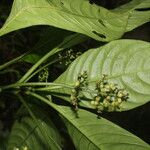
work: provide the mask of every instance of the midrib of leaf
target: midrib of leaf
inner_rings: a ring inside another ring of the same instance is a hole
[[[141,69],[143,70],[139,70],[128,73],[122,73],[114,75],[111,75],[106,78],[109,79],[114,79],[120,77],[121,79],[122,76],[126,76],[127,74],[127,76],[135,74],[142,72],[149,72],[150,70],[150,69],[143,69],[145,70]],[[88,83],[96,82],[100,79],[98,78],[92,78],[91,80],[87,80]],[[68,85],[73,86],[74,84],[75,83],[70,84],[66,84],[65,82],[65,85]],[[57,83],[59,83],[58,81]],[[143,80],[142,79],[142,81],[143,81]]]
[[[80,134],[84,136],[84,138],[85,136],[88,141],[89,141],[96,147],[100,150],[101,150],[97,144],[95,143],[94,142],[94,141],[89,138],[91,137],[86,135],[87,132],[83,130],[82,131],[78,129],[80,129],[80,125],[79,127],[78,124],[70,119],[68,118],[64,115],[65,116],[65,120],[66,118],[70,124],[71,122],[71,125],[75,128],[76,128],[77,131],[81,133]],[[76,131],[75,130],[75,132],[76,132]],[[84,134],[84,132],[85,132],[85,133]],[[81,138],[82,140],[82,137]]]
[[[31,131],[24,139],[21,143],[20,142],[19,148],[31,137],[29,136],[33,136],[32,135],[35,131],[38,126],[35,126]]]
[[[112,76],[111,75],[107,77],[107,79],[114,79],[120,77],[121,78],[122,76],[126,76],[127,75],[128,76],[128,75],[136,74],[141,72],[149,72],[150,71],[150,69],[139,70],[134,72],[130,72],[130,73],[120,73],[120,74],[112,75]],[[94,78],[92,80],[88,80],[88,83],[90,83],[90,82],[97,82],[97,80],[99,80],[98,78]],[[111,76],[111,77],[110,77]]]

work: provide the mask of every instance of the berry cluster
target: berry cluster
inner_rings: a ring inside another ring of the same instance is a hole
[[[81,90],[82,92],[82,88],[87,86],[87,82],[86,81],[87,77],[87,73],[85,70],[81,75],[80,73],[75,84],[74,89],[72,89],[71,98],[70,96],[71,102],[71,103],[74,107],[75,110],[78,110],[78,104],[80,100],[79,99],[79,94]]]
[[[107,76],[105,75],[103,75],[102,79],[98,82],[97,82],[95,90],[97,91],[97,93],[93,100],[92,99],[91,104],[95,106],[97,109],[98,113],[102,113],[100,112],[105,110],[109,111],[114,111],[118,109],[120,109],[121,104],[122,102],[127,100],[129,95],[124,89],[119,89],[116,84],[112,83],[109,83],[107,79]]]

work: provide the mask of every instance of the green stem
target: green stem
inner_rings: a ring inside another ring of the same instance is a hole
[[[32,51],[29,51],[25,53],[10,61],[9,61],[2,65],[0,65],[0,70],[1,70],[15,63],[16,63],[25,56],[31,52]]]
[[[12,69],[6,69],[0,72],[0,74],[2,74],[12,73],[16,74],[16,75],[19,80],[20,75],[19,71]]]
[[[42,64],[44,62],[52,55],[61,50],[63,49],[60,48],[55,48],[49,52],[44,56],[35,64],[31,67],[27,73],[17,82],[19,83],[26,82],[27,78]]]
[[[59,111],[59,106],[58,106],[47,99],[41,96],[40,95],[33,92],[28,91],[26,94],[36,98],[47,104],[53,108],[54,109],[61,113],[60,109]]]
[[[57,148],[58,149],[62,150],[61,149],[60,147],[49,135],[48,137],[46,130],[42,127],[44,126],[40,126],[42,125],[38,122],[38,120],[28,105],[20,94],[16,94],[16,95],[24,106],[25,106],[28,111],[30,115],[33,119],[35,123],[39,128],[39,130],[40,130],[43,137],[43,138],[47,138],[46,139],[47,144],[50,146],[49,148],[51,148],[50,143],[49,145],[50,142],[51,144],[50,139],[53,143]],[[44,136],[45,134],[47,136]],[[44,132],[44,135],[43,134]]]
[[[78,39],[77,41],[78,37],[80,39],[79,41],[81,41],[81,35],[79,34],[73,34],[75,35],[71,35],[64,39],[64,41],[55,48],[53,49],[40,59],[37,63],[32,66],[29,70],[18,82],[19,83],[26,82],[27,79],[37,68],[51,56],[56,53],[72,46],[77,44],[78,42],[79,44]],[[85,38],[82,37],[82,38],[83,42],[86,38],[87,40],[87,37],[83,37]]]
[[[28,81],[34,76],[45,68],[48,67],[48,66],[53,64],[62,60],[63,59],[58,59],[54,60],[41,67],[30,75],[25,81],[26,83]]]
[[[71,86],[63,84],[57,83],[53,83],[39,82],[29,82],[27,83],[17,83],[5,86],[0,87],[3,91],[4,90],[14,88],[25,87],[25,86],[30,87],[41,86],[45,86],[43,87],[47,86],[51,86],[54,87],[58,86],[58,88],[62,87],[63,88],[71,88],[74,86]]]

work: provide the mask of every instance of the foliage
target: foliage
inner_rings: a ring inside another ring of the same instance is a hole
[[[54,150],[67,149],[74,149],[81,150],[85,149],[94,150],[115,150],[126,149],[131,150],[135,149],[140,150],[150,150],[149,144],[130,132],[126,130],[104,117],[106,112],[109,117],[111,113],[128,111],[132,111],[138,107],[148,103],[150,99],[150,43],[142,40],[120,39],[124,34],[150,21],[150,4],[149,0],[133,0],[116,8],[110,9],[98,5],[88,0],[78,0],[74,1],[68,0],[14,0],[10,14],[0,31],[1,40],[10,35],[18,36],[22,38],[13,41],[13,46],[15,54],[21,48],[26,50],[19,56],[8,61],[4,59],[4,63],[0,66],[0,75],[3,79],[0,84],[0,108],[7,111],[6,101],[12,98],[12,103],[8,102],[9,105],[14,104],[9,113],[11,117],[12,121],[7,129],[7,134],[1,136],[0,149],[17,150],[27,150],[34,149],[41,150],[50,149]],[[31,32],[33,39],[37,36],[37,40],[30,40],[36,43],[26,48],[25,42],[30,36]],[[36,31],[29,29],[18,30],[29,27],[39,25]],[[7,124],[0,120],[0,132],[6,133],[1,128]],[[29,34],[26,38],[24,30]],[[51,27],[40,26],[42,25],[47,25]],[[23,40],[21,44],[17,41]],[[5,99],[6,95],[11,97]]]

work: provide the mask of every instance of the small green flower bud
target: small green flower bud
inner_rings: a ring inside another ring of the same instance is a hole
[[[98,101],[94,101],[96,107],[99,103],[97,102]]]
[[[128,94],[125,90],[122,92],[123,96],[127,96]]]
[[[95,99],[95,101],[99,102],[100,101],[100,97],[98,96],[96,96]]]
[[[115,97],[113,95],[111,98],[111,101],[115,101]]]
[[[100,84],[100,88],[104,88],[104,85],[102,84]]]
[[[77,105],[77,102],[76,101],[72,101],[72,105],[75,106]]]
[[[115,88],[115,85],[112,83],[109,84],[110,88],[110,89],[115,90],[116,86]]]
[[[111,103],[112,108],[113,107],[117,106],[116,105],[114,101]]]
[[[119,98],[117,99],[118,103],[121,103],[123,101],[121,100],[123,99]]]
[[[108,108],[109,111],[114,111],[115,109],[115,107],[112,107],[111,104]]]
[[[119,91],[117,95],[119,98],[123,97],[122,91]]]
[[[71,95],[70,99],[72,100],[70,101],[76,101],[76,97],[72,95]]]
[[[78,79],[75,84],[76,87],[79,87],[80,85],[80,81]]]
[[[106,100],[110,100],[111,98],[112,97],[108,96],[107,95]]]
[[[119,105],[120,105],[118,101],[117,101],[114,103],[116,104],[114,105],[119,107]]]
[[[94,105],[95,105],[95,101],[91,101],[91,104]]]
[[[78,92],[74,89],[71,90],[73,94],[76,94]]]
[[[97,107],[98,111],[103,111],[104,109],[105,108],[101,105],[100,105],[98,106]]]
[[[110,105],[108,101],[106,100],[104,100],[103,103],[104,107],[108,107]]]
[[[108,84],[106,85],[105,86],[106,89],[110,89],[110,87]]]
[[[101,92],[106,92],[104,87],[103,89],[102,87]]]

